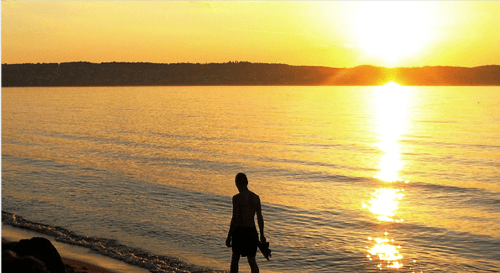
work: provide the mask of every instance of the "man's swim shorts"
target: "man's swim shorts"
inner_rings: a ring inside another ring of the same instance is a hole
[[[239,255],[243,257],[247,256],[252,257],[256,255],[258,242],[258,235],[257,231],[255,227],[236,227],[232,236],[232,252]]]

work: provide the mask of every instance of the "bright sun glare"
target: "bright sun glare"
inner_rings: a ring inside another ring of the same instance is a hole
[[[355,18],[355,33],[360,47],[371,57],[378,58],[388,66],[395,65],[400,61],[405,58],[413,56],[422,51],[430,39],[430,13],[415,3],[403,2],[386,2],[382,3],[378,2],[376,3],[368,3],[360,9]]]
[[[378,147],[383,153],[378,166],[380,172],[375,177],[383,181],[390,182],[395,182],[401,180],[399,176],[399,172],[403,167],[404,163],[401,159],[400,143],[399,142],[405,132],[407,125],[407,109],[410,98],[410,93],[394,82],[391,82],[383,86],[377,87],[373,102],[375,106],[376,120],[375,122],[379,137]]]

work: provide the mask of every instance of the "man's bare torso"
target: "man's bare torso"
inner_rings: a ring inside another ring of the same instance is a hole
[[[258,209],[260,209],[260,200],[259,196],[252,192],[248,190],[236,194],[233,198],[233,206],[236,210],[236,214],[235,225],[242,227],[255,227],[254,217]]]

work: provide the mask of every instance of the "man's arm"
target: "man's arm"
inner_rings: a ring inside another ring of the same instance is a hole
[[[264,235],[264,220],[262,215],[262,211],[261,206],[260,199],[259,197],[257,209],[256,211],[258,224],[260,232],[260,238],[261,242],[265,242],[266,240],[265,236]]]

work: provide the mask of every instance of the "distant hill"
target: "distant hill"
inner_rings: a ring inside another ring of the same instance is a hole
[[[160,64],[152,63],[104,63],[73,62],[69,63],[17,64],[2,64],[2,87],[41,86],[165,86],[228,85],[301,85],[364,86],[382,85],[392,80],[402,85],[439,86],[467,86],[500,85],[500,65],[483,66],[471,68],[457,67],[435,67],[389,68],[370,66],[360,66],[352,68],[337,68],[313,66],[294,66],[283,64],[276,64],[241,62],[199,64],[189,63]]]

